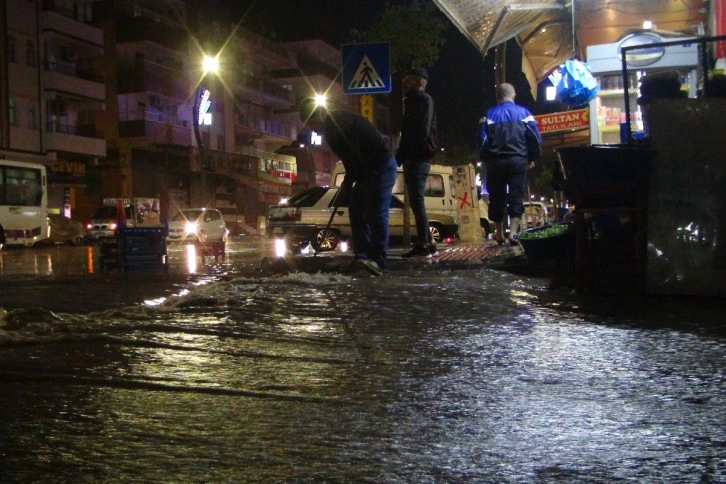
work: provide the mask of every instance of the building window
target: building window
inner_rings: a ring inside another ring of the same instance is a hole
[[[35,104],[30,103],[28,107],[28,128],[33,129],[38,129],[38,119],[37,112]]]
[[[9,124],[12,126],[17,126],[17,107],[15,102],[14,99],[10,98],[9,100],[8,107],[8,112]]]
[[[26,43],[26,63],[28,67],[37,67],[37,59],[36,55],[35,46],[32,41],[28,40]]]
[[[16,62],[16,44],[15,39],[12,35],[8,35],[7,40],[7,50],[8,62]]]
[[[92,21],[92,7],[91,3],[80,3],[74,5],[74,15],[75,19],[81,22],[87,23]]]

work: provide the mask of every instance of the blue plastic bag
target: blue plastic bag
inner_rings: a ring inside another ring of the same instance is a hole
[[[588,103],[597,96],[600,89],[598,83],[592,75],[587,64],[575,59],[571,59],[560,65],[558,69],[549,76],[549,79],[556,88],[555,100],[570,107],[577,107]]]

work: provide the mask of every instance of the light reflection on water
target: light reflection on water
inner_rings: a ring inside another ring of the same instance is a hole
[[[242,278],[227,282],[208,281],[155,304],[85,315],[51,315],[41,310],[5,313],[0,329],[1,450],[11,480],[84,476],[85,480],[236,481],[306,480],[400,482],[505,482],[718,481],[726,478],[724,417],[726,413],[725,339],[702,331],[648,326],[650,311],[634,310],[629,320],[616,311],[595,314],[576,308],[577,301],[548,296],[542,289],[512,275],[483,270],[469,273],[416,273],[380,278],[319,274],[296,274],[266,279]]]

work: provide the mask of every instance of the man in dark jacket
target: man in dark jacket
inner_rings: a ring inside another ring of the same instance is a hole
[[[400,141],[396,156],[397,163],[403,166],[404,177],[410,204],[415,220],[417,239],[413,248],[401,256],[405,257],[430,258],[439,254],[429,231],[424,194],[425,186],[431,167],[437,145],[437,125],[434,101],[425,91],[428,80],[428,72],[422,68],[408,70],[403,80],[403,88],[405,93]]]
[[[347,171],[340,191],[351,190],[349,210],[354,252],[357,265],[375,275],[381,275],[386,267],[389,236],[389,212],[393,187],[396,178],[397,166],[390,149],[384,138],[370,122],[358,114],[341,110],[329,110],[322,106],[316,106],[314,99],[304,99],[299,106],[300,118],[306,125],[322,134],[326,143],[341,160]]]
[[[489,216],[496,226],[494,238],[500,245],[508,241],[510,245],[518,245],[517,241],[511,237],[519,231],[521,219],[524,212],[523,202],[528,170],[541,155],[541,147],[542,139],[533,116],[527,109],[514,103],[515,89],[510,83],[503,83],[496,87],[498,104],[487,111],[486,116],[480,120],[480,159],[485,162],[487,189],[489,193]],[[505,214],[510,217],[510,232],[508,238],[505,234],[504,225]]]

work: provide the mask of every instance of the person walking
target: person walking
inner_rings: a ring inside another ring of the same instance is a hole
[[[542,140],[537,124],[529,110],[514,103],[516,93],[512,84],[502,83],[496,87],[497,105],[487,111],[486,116],[480,120],[480,159],[485,163],[486,173],[486,184],[489,195],[489,217],[495,224],[494,240],[501,245],[507,242],[511,245],[520,245],[512,236],[520,230],[521,218],[524,212],[524,200],[528,169],[534,167],[534,162],[540,158]],[[506,214],[510,220],[509,235],[505,234],[504,222]]]
[[[404,180],[406,187],[410,206],[414,216],[417,235],[413,248],[401,256],[405,258],[430,258],[439,254],[430,234],[424,196],[425,187],[437,146],[437,124],[434,100],[425,90],[428,80],[428,72],[422,68],[414,68],[406,72],[403,81],[404,98],[403,105],[403,115],[399,145],[395,157],[399,166],[403,167]]]
[[[355,264],[376,276],[382,275],[386,267],[389,236],[389,212],[397,168],[396,161],[386,141],[376,128],[364,117],[352,112],[341,110],[330,110],[323,106],[317,105],[314,99],[309,98],[302,101],[299,106],[300,119],[309,127],[321,133],[330,148],[342,161],[346,173],[338,196],[344,196],[344,191],[350,190],[349,216],[351,227]]]

